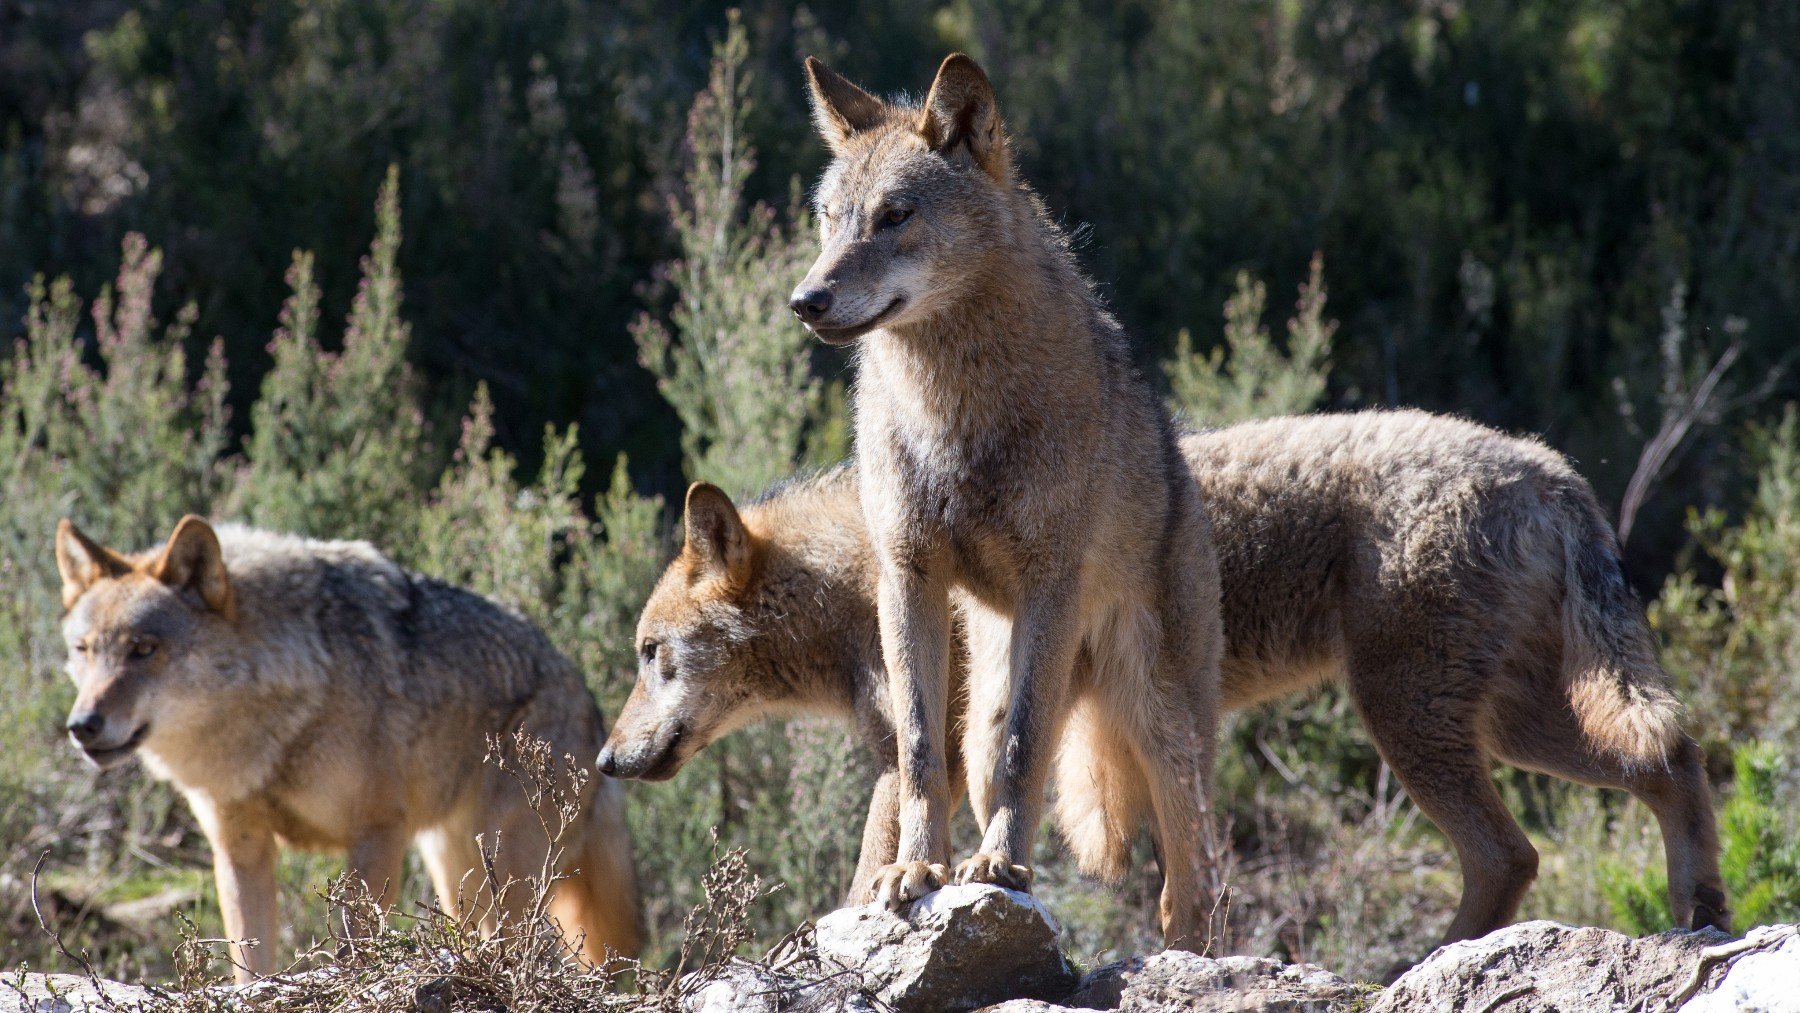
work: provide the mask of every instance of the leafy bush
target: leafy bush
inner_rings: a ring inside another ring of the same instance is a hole
[[[1731,526],[1723,510],[1711,509],[1690,514],[1689,531],[1709,563],[1722,571],[1716,585],[1702,581],[1692,568],[1673,574],[1649,612],[1667,647],[1664,659],[1690,708],[1695,731],[1713,756],[1727,755],[1734,744],[1756,740],[1793,744],[1800,735],[1800,697],[1793,692],[1792,673],[1800,670],[1800,416],[1791,405],[1777,426],[1752,426],[1746,442],[1747,457],[1757,464],[1754,491],[1741,523]]]
[[[1325,396],[1331,343],[1338,322],[1324,319],[1325,292],[1322,276],[1322,257],[1315,253],[1310,264],[1308,280],[1302,284],[1294,316],[1287,321],[1285,351],[1276,345],[1263,320],[1267,298],[1266,285],[1243,271],[1237,274],[1235,291],[1225,304],[1224,342],[1205,354],[1195,353],[1191,333],[1185,327],[1178,334],[1174,356],[1163,364],[1176,410],[1207,426],[1223,426],[1253,419],[1306,412],[1317,406]]]
[[[789,473],[801,453],[803,434],[820,413],[820,384],[809,374],[810,337],[786,309],[788,292],[813,257],[808,219],[795,193],[787,222],[762,202],[744,209],[744,186],[757,164],[750,141],[746,30],[733,10],[725,39],[716,47],[711,78],[689,113],[687,138],[691,157],[680,198],[670,197],[669,211],[683,255],[657,272],[676,294],[668,326],[646,313],[632,325],[642,363],[657,379],[658,387],[683,421],[682,442],[689,478],[710,480],[736,497],[758,492]]]
[[[397,170],[391,169],[376,201],[376,236],[362,266],[362,281],[347,320],[340,353],[327,352],[318,341],[320,291],[314,281],[312,254],[297,251],[287,277],[292,292],[281,309],[281,325],[270,347],[274,360],[253,410],[243,470],[225,507],[257,525],[324,536],[356,536],[391,545],[410,525],[409,509],[432,463],[426,455],[425,421],[406,356],[410,330],[400,316],[402,293],[396,262],[401,242]]]

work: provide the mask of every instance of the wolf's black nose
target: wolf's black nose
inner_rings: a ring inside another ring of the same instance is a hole
[[[831,308],[833,301],[831,293],[824,289],[814,289],[806,291],[796,292],[790,301],[790,308],[804,321],[810,323],[822,318]]]
[[[612,776],[616,774],[617,766],[613,752],[610,747],[602,748],[597,760],[597,768],[603,775]]]
[[[105,727],[105,718],[96,711],[88,711],[71,715],[66,726],[68,732],[79,742],[88,743],[98,737]]]

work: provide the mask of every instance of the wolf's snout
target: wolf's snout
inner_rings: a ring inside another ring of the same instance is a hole
[[[66,724],[66,729],[75,740],[84,745],[90,744],[99,738],[105,729],[106,723],[105,717],[96,711],[89,710],[71,714]]]
[[[599,772],[607,776],[615,776],[617,772],[617,761],[610,743],[601,750],[596,761]]]
[[[833,299],[831,292],[822,288],[796,290],[790,301],[790,307],[801,320],[807,323],[814,323],[823,318],[832,307]]]

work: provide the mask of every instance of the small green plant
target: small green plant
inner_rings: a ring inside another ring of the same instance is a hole
[[[1721,870],[1737,928],[1800,919],[1800,841],[1782,799],[1782,785],[1788,772],[1784,753],[1770,743],[1739,747],[1735,754],[1732,795],[1720,811]],[[1641,869],[1610,861],[1603,864],[1600,883],[1619,927],[1638,935],[1662,930],[1673,924],[1667,897],[1667,875],[1660,864]]]
[[[1171,387],[1173,409],[1202,425],[1221,426],[1248,420],[1307,411],[1317,406],[1325,394],[1331,341],[1338,323],[1323,317],[1326,295],[1322,277],[1322,257],[1316,253],[1310,263],[1308,280],[1301,286],[1295,314],[1287,323],[1285,352],[1277,345],[1263,321],[1267,300],[1266,286],[1245,272],[1238,273],[1235,291],[1225,304],[1224,344],[1203,355],[1194,351],[1192,337],[1186,328],[1179,332],[1174,356],[1162,365]]]

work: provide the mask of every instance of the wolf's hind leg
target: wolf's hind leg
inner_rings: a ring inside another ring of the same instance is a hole
[[[612,957],[637,957],[642,935],[638,888],[625,812],[623,784],[604,777],[593,784],[588,801],[589,811],[583,814],[576,833],[560,857],[559,872],[565,877],[555,884],[548,913],[571,946],[579,946],[579,957],[590,965],[603,965]]]
[[[483,934],[492,934],[496,925],[479,845],[475,838],[479,831],[462,819],[457,819],[418,834],[416,842],[432,882],[439,906],[452,918],[471,921]]]
[[[1350,684],[1363,720],[1379,751],[1419,809],[1451,840],[1460,862],[1465,888],[1457,911],[1442,940],[1446,943],[1481,936],[1510,922],[1537,872],[1538,854],[1507,809],[1492,780],[1489,759],[1481,743],[1479,723],[1480,696],[1466,689],[1487,684],[1486,676],[1463,663],[1425,657],[1420,648],[1396,638],[1354,653],[1350,665]]]
[[[1645,804],[1657,818],[1664,842],[1671,910],[1677,927],[1731,929],[1727,898],[1718,865],[1719,845],[1708,783],[1699,746],[1684,735],[1664,761],[1628,764],[1611,754],[1592,751],[1565,699],[1549,699],[1508,705],[1499,713],[1494,734],[1498,754],[1512,765],[1592,786],[1624,789]]]
[[[1144,616],[1139,637],[1119,645],[1117,656],[1146,655],[1137,671],[1117,670],[1101,684],[1115,723],[1128,734],[1144,777],[1154,817],[1153,833],[1164,878],[1159,911],[1165,946],[1200,953],[1210,950],[1223,927],[1213,924],[1219,889],[1211,862],[1217,846],[1210,805],[1218,702],[1216,617],[1209,631],[1203,616],[1175,609],[1161,625]],[[1158,635],[1159,624],[1169,633]]]
[[[958,602],[967,652],[968,670],[965,692],[965,710],[960,747],[967,784],[970,806],[980,830],[985,833],[992,813],[995,771],[1000,757],[1010,697],[1011,648],[1013,629],[1012,619],[969,598]]]

